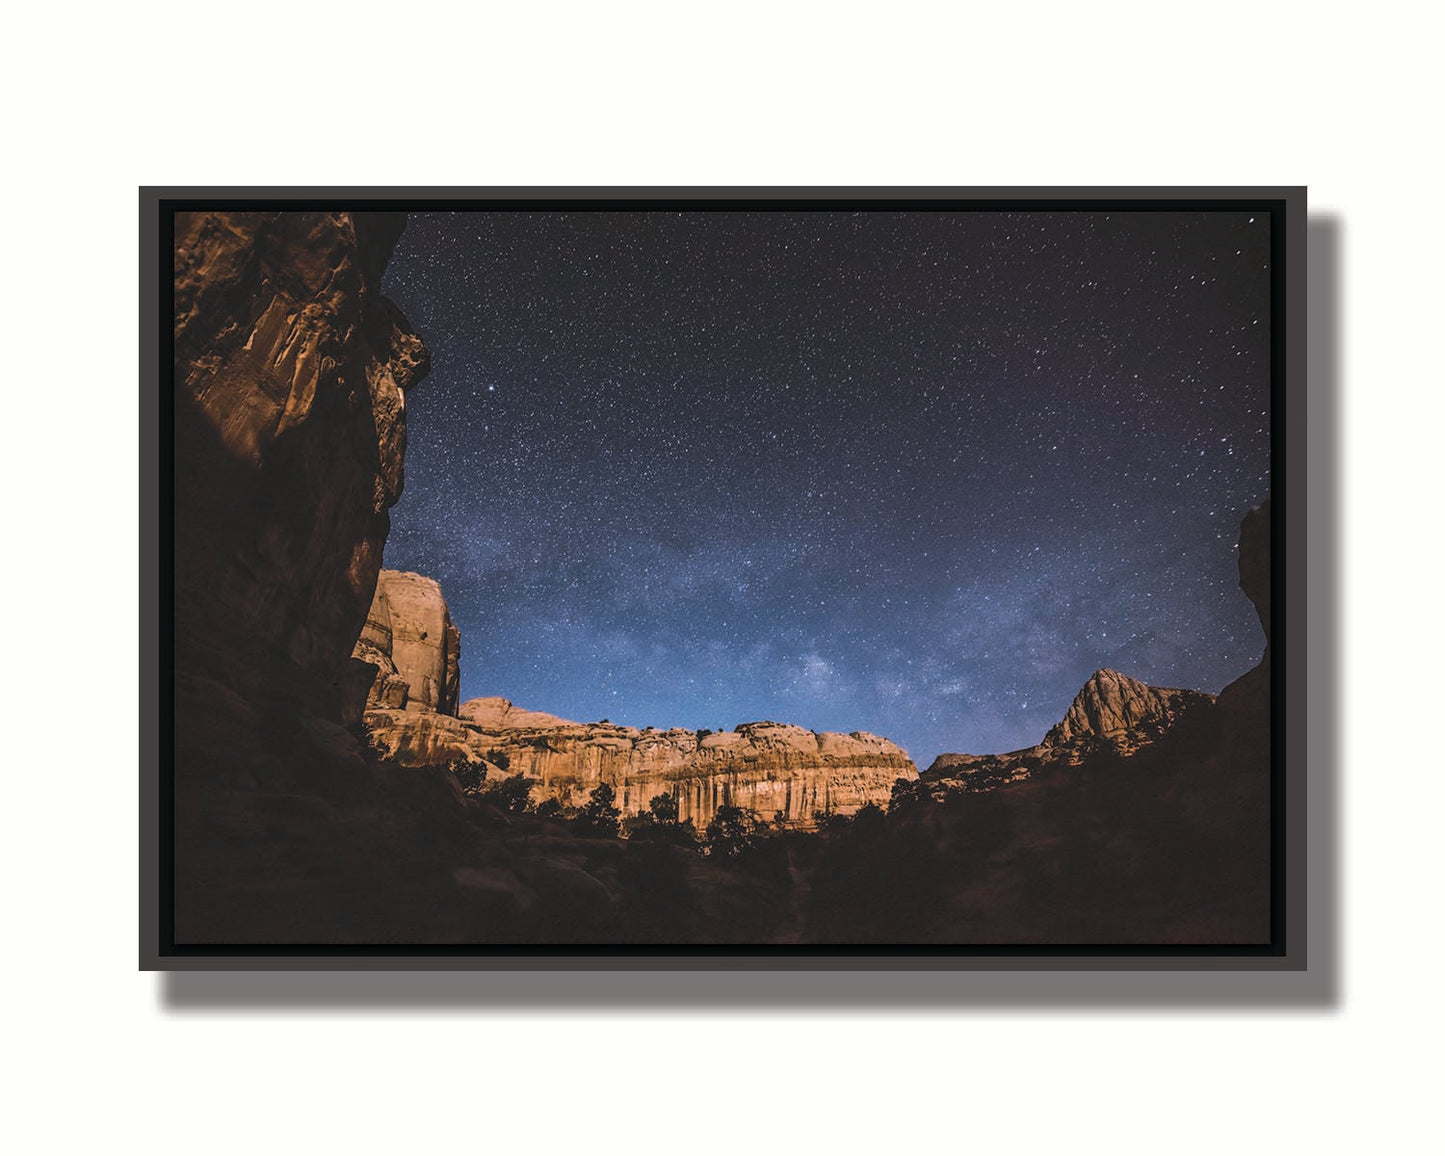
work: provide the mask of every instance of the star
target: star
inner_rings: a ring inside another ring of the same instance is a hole
[[[1148,681],[1215,691],[1257,662],[1264,643],[1252,607],[1237,590],[1233,544],[1240,517],[1270,492],[1268,231],[1241,212],[1139,213],[1112,207],[1106,212],[412,212],[382,285],[432,349],[431,376],[409,396],[405,494],[393,511],[384,564],[438,578],[462,635],[462,697],[494,695],[567,717],[697,728],[771,717],[820,730],[868,730],[901,742],[922,766],[944,750],[1009,750],[1037,742],[1095,668],[1114,667]],[[481,382],[507,399],[471,405]]]

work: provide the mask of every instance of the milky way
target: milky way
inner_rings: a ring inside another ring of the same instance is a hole
[[[410,396],[405,495],[394,511],[385,565],[439,578],[463,638],[462,698],[491,695],[582,721],[717,729],[760,718],[892,737],[923,766],[941,751],[997,752],[1037,742],[1093,670],[1108,666],[1156,684],[1217,691],[1260,659],[1264,640],[1252,607],[1238,590],[1234,548],[1241,516],[1269,493],[1269,216],[1250,212],[706,212],[412,213],[383,284],[432,349],[432,375]]]

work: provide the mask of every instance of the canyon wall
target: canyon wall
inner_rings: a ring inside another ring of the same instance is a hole
[[[258,749],[292,742],[308,719],[338,722],[358,716],[372,670],[348,658],[372,602],[389,522],[388,509],[401,495],[406,434],[404,393],[427,373],[428,352],[399,311],[379,293],[382,270],[404,226],[404,213],[205,212],[174,215],[174,593],[177,772],[195,775],[265,761]]]
[[[721,805],[738,806],[770,821],[780,814],[789,826],[812,827],[815,811],[848,815],[869,803],[886,805],[896,778],[916,779],[916,769],[905,751],[886,739],[866,733],[819,733],[787,724],[755,721],[724,732],[624,727],[605,722],[579,723],[546,713],[520,709],[504,698],[479,698],[457,705],[459,637],[438,582],[420,575],[383,570],[353,657],[373,671],[363,720],[374,746],[385,756],[409,767],[470,764],[484,771],[490,782],[518,773],[533,781],[532,800],[555,799],[564,806],[581,805],[601,782],[612,786],[624,815],[646,811],[651,798],[664,793],[677,799],[680,820],[691,819],[702,830]]]
[[[414,573],[382,570],[378,577],[376,592],[352,657],[376,666],[376,674],[366,695],[367,709],[406,709],[455,716],[458,708],[460,640],[459,630],[453,625],[439,582]]]
[[[790,827],[812,827],[815,811],[849,815],[870,802],[885,807],[896,779],[915,779],[917,770],[905,751],[887,739],[864,732],[822,733],[770,721],[747,723],[723,732],[641,729],[606,723],[579,723],[516,708],[504,698],[482,698],[461,704],[458,718],[389,708],[367,710],[366,724],[381,751],[401,762],[420,765],[463,761],[485,766],[489,780],[519,773],[534,781],[532,799],[555,798],[565,806],[583,804],[594,787],[605,782],[615,789],[617,805],[625,815],[645,811],[652,797],[665,794],[677,799],[680,820],[692,819],[701,830],[722,805],[737,806],[771,822],[779,813]]]

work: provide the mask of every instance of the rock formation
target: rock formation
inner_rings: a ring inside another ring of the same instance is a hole
[[[1047,741],[1026,750],[991,756],[943,755],[911,786],[894,793],[885,825],[867,839],[832,845],[812,876],[806,937],[813,942],[1049,944],[1267,944],[1272,938],[1272,789],[1269,649],[1262,663],[1227,686],[1212,703],[1209,696],[1151,688],[1105,670],[1091,678]],[[1253,599],[1268,632],[1269,539],[1267,506],[1245,518],[1239,549],[1240,586]]]
[[[1268,736],[1271,725],[1272,662],[1271,547],[1271,503],[1267,498],[1260,506],[1250,511],[1242,521],[1238,549],[1239,587],[1254,605],[1265,637],[1265,645],[1260,663],[1221,691],[1218,701],[1229,725],[1246,733],[1262,732]]]
[[[653,797],[667,793],[678,800],[679,818],[704,828],[720,805],[738,806],[770,821],[780,812],[791,826],[812,827],[815,811],[849,815],[868,803],[886,804],[895,780],[916,778],[916,769],[905,751],[885,738],[866,733],[816,733],[801,727],[773,722],[751,722],[723,732],[625,727],[605,722],[579,723],[517,708],[503,698],[481,698],[461,704],[458,718],[387,707],[367,710],[365,720],[374,742],[385,754],[408,766],[465,762],[482,765],[490,779],[519,774],[534,780],[533,799],[555,798],[565,806],[581,804],[600,782],[611,784],[624,815],[644,811]]]
[[[476,698],[458,706],[459,631],[452,625],[440,584],[421,575],[383,570],[353,657],[372,669],[363,723],[379,752],[405,766],[446,766],[465,762],[483,770],[490,782],[517,773],[534,780],[533,799],[555,798],[564,806],[581,805],[600,782],[612,786],[624,815],[646,811],[651,798],[664,793],[677,798],[680,820],[691,819],[702,830],[721,804],[738,806],[770,821],[780,812],[791,826],[811,827],[815,811],[848,815],[869,803],[886,804],[895,780],[917,778],[916,769],[906,752],[888,740],[865,732],[819,734],[801,727],[771,722],[746,723],[726,732],[624,727],[605,722],[579,723],[550,714],[520,709],[502,697]]]
[[[1184,711],[1213,700],[1211,696],[1198,691],[1153,687],[1113,670],[1101,669],[1094,673],[1079,692],[1062,720],[1047,733],[1041,746],[1051,751],[1062,751],[1088,739],[1107,739],[1126,750],[1136,746],[1151,733],[1158,734]]]
[[[374,594],[391,507],[401,494],[405,438],[404,395],[428,371],[428,352],[397,309],[379,293],[381,273],[405,222],[403,212],[178,212],[174,218],[174,593],[177,768],[184,775],[210,770],[231,777],[279,735],[307,728],[307,719],[338,721],[359,715],[368,670],[348,658]]]
[[[452,623],[440,585],[435,580],[413,573],[382,570],[378,577],[376,593],[352,657],[376,666],[376,674],[365,699],[368,709],[403,709],[455,716],[458,708],[460,633]]]
[[[1189,713],[1213,704],[1213,696],[1197,691],[1151,686],[1116,671],[1101,668],[1086,681],[1060,722],[1054,725],[1037,746],[995,755],[942,753],[921,775],[918,786],[904,793],[916,798],[926,794],[937,799],[956,792],[975,793],[1019,783],[1046,767],[1076,765],[1101,749],[1127,756],[1152,743]]]
[[[1271,635],[1271,501],[1267,498],[1260,506],[1250,511],[1241,523],[1238,553],[1239,584],[1242,590],[1254,605],[1266,638],[1266,663]]]
[[[1155,742],[1185,717],[1217,704],[1215,727],[1226,737],[1242,734],[1241,747],[1270,732],[1271,537],[1270,500],[1266,500],[1242,519],[1238,548],[1240,587],[1255,606],[1267,641],[1261,663],[1223,689],[1218,698],[1198,691],[1153,687],[1113,670],[1099,669],[1085,683],[1064,716],[1035,747],[994,755],[942,753],[920,776],[918,785],[903,792],[904,801],[925,797],[942,798],[951,793],[978,793],[1020,782],[1049,766],[1076,765],[1101,749],[1127,757]]]

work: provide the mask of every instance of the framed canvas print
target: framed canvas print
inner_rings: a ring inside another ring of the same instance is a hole
[[[1286,632],[1288,528],[1304,525],[1291,432],[1302,419],[1303,189],[1127,190],[227,190],[143,189],[143,395],[153,417],[154,697],[143,769],[143,967],[482,966],[519,960],[721,961],[733,965],[1117,961],[1129,967],[1301,967],[1303,775],[1290,696],[1299,645]]]

